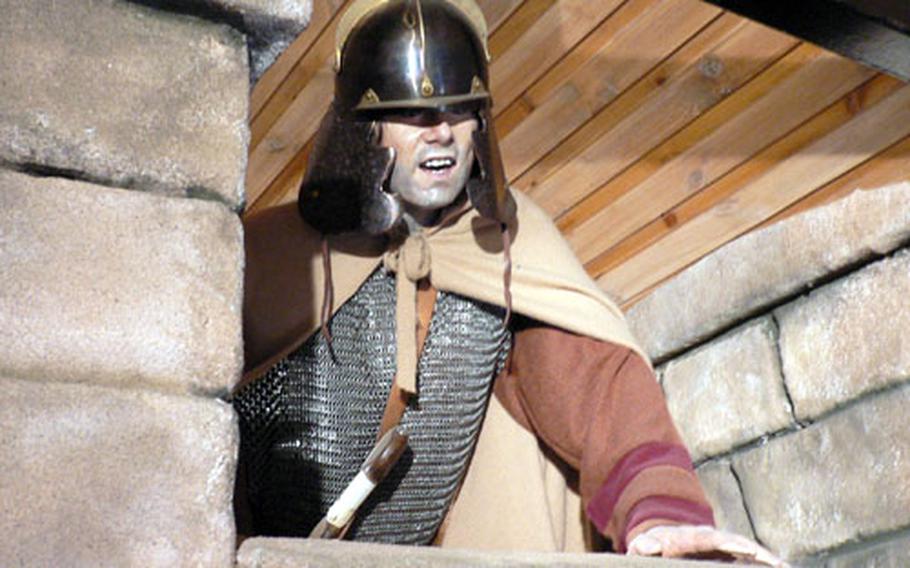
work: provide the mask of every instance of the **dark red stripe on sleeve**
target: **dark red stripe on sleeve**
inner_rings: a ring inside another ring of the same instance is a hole
[[[603,534],[621,494],[631,481],[642,471],[650,467],[667,465],[679,467],[690,472],[694,471],[688,451],[680,445],[663,442],[650,442],[639,446],[628,452],[612,469],[605,482],[591,500],[587,507],[588,517]]]
[[[639,524],[651,519],[660,519],[678,522],[682,524],[715,526],[712,508],[707,506],[684,499],[666,496],[654,496],[643,499],[636,504],[629,513],[626,522],[626,528],[620,544],[620,552],[625,552],[627,545],[627,539],[629,532]]]

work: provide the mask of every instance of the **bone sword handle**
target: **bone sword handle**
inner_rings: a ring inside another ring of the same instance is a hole
[[[378,484],[382,481],[395,465],[407,447],[408,436],[397,426],[388,431],[382,436],[368,455],[358,473],[328,510],[327,514],[310,533],[309,538],[339,538],[356,511]]]

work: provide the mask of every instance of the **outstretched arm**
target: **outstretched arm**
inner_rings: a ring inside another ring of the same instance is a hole
[[[594,526],[612,541],[615,550],[637,554],[704,555],[714,545],[730,548],[718,552],[763,560],[767,551],[748,548],[748,539],[713,529],[713,514],[693,469],[691,459],[671,419],[662,392],[648,363],[628,348],[571,333],[527,319],[517,325],[508,373],[497,381],[497,395],[512,415],[536,434],[566,462],[579,470],[582,502]]]

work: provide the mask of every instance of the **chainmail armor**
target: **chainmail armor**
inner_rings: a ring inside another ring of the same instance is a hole
[[[396,368],[395,278],[380,267],[330,321],[335,361],[321,333],[315,333],[298,349],[234,398],[241,425],[241,460],[245,463],[249,498],[257,533],[278,536],[306,536],[356,473],[375,441]],[[426,544],[433,539],[466,469],[485,410],[493,377],[501,369],[510,345],[510,335],[502,329],[503,309],[440,291],[418,367],[419,405],[407,408],[400,422],[409,435],[409,451],[359,510],[347,538],[366,541]]]

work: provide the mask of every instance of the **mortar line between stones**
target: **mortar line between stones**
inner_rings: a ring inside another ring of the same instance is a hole
[[[112,391],[124,393],[140,394],[144,393],[168,397],[201,401],[218,401],[231,407],[230,392],[223,389],[214,389],[208,392],[197,387],[182,390],[175,386],[155,382],[128,384],[122,384],[111,381],[104,381],[94,382],[83,380],[37,379],[26,374],[5,372],[1,379],[11,381],[36,385],[47,385],[63,387],[74,387]]]
[[[709,456],[699,460],[693,464],[696,469],[709,462],[730,458],[735,454],[751,450],[767,444],[769,441],[797,432],[801,429],[795,425],[777,430],[739,444],[721,453]]]
[[[758,535],[752,513],[747,502],[740,477],[732,461],[730,461],[729,466],[730,471],[737,485],[741,500],[752,535],[756,542],[766,547],[767,546]]]
[[[0,159],[0,170],[5,169],[35,178],[48,179],[60,179],[91,184],[110,189],[115,189],[175,199],[189,199],[215,203],[225,207],[233,213],[238,213],[244,209],[244,203],[234,206],[226,201],[215,191],[195,186],[183,188],[183,193],[160,193],[134,184],[130,182],[119,184],[107,178],[92,175],[83,171],[28,162],[12,162]]]
[[[902,378],[896,382],[881,387],[866,391],[853,398],[834,407],[817,416],[813,420],[813,424],[823,421],[833,416],[849,410],[856,406],[863,404],[873,399],[886,396],[894,392],[905,389],[910,390],[910,376]]]
[[[108,187],[120,189],[128,189],[114,185],[109,181],[105,182],[104,180],[92,178],[90,175],[78,170],[63,168],[28,162],[13,162],[0,159],[0,166],[8,170],[38,178],[60,178],[72,181],[77,181],[91,183]]]
[[[905,526],[872,535],[864,535],[862,540],[849,542],[800,559],[800,563],[807,563],[812,566],[828,566],[827,561],[836,559],[841,556],[856,552],[860,552],[872,550],[881,545],[886,545],[892,542],[898,542],[910,537],[910,524]]]
[[[769,319],[771,323],[774,343],[774,352],[776,356],[784,394],[787,400],[790,414],[794,424],[800,427],[805,427],[807,423],[802,422],[797,418],[795,410],[795,405],[787,380],[787,376],[784,367],[783,357],[780,338],[781,328],[777,315],[773,310],[769,314]]]
[[[910,376],[900,381],[872,391],[868,391],[859,396],[814,417],[811,423],[806,426],[795,425],[772,432],[733,447],[724,452],[706,457],[692,463],[696,469],[707,463],[730,458],[736,454],[746,452],[764,445],[778,438],[795,433],[810,426],[814,426],[857,405],[865,403],[874,398],[881,397],[902,389],[910,389]]]

